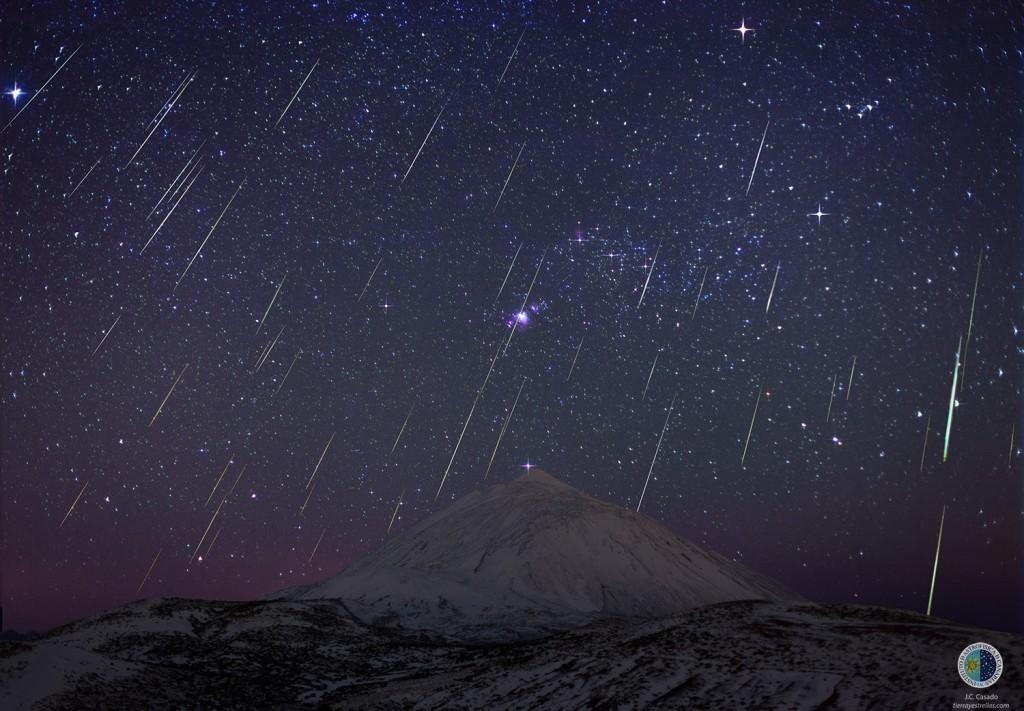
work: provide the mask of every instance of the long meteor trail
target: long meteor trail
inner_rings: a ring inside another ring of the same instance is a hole
[[[648,272],[637,308],[639,309],[642,305],[651,277],[655,268],[657,259],[660,252],[661,245],[660,242],[653,258],[651,266]]]
[[[180,284],[201,252],[224,216],[230,207],[234,199],[245,184],[246,179],[243,179],[236,189],[213,225],[197,251],[188,264],[181,276],[176,283],[175,290]]]
[[[160,556],[162,552],[162,547],[158,552],[154,558],[145,575],[137,589],[136,594],[139,594],[148,579]]]
[[[509,58],[499,78],[496,88],[500,86],[516,54],[518,50],[526,30],[525,29],[521,32],[514,49]]]
[[[506,190],[513,173],[517,166],[526,143],[526,141],[524,141],[521,146],[513,164],[502,187],[501,191],[493,208],[492,207],[492,212],[496,211]]]
[[[301,83],[293,96],[275,123],[272,129],[276,129],[283,119],[295,100],[319,63],[319,58],[318,58]]]
[[[758,391],[757,398],[755,402],[755,406],[752,417],[741,459],[741,466],[745,464],[745,459],[748,449],[752,434],[753,427],[755,423],[758,408],[762,390],[761,386],[759,386]]]
[[[91,174],[101,161],[98,158],[95,162],[67,196],[65,199],[72,197],[76,193],[79,188]]]
[[[415,403],[410,409],[397,435],[389,454],[394,454],[395,451],[410,419],[415,407]]]
[[[518,247],[509,267],[501,286],[492,304],[492,308],[496,305],[506,285],[519,253],[523,243],[521,242]]]
[[[29,99],[25,104],[9,121],[0,132],[1,133],[5,132],[13,123],[33,102],[47,87],[57,75],[84,45],[79,45],[51,75],[44,83]]]
[[[674,408],[676,397],[674,396],[664,423],[650,467],[637,507],[636,511],[639,512],[645,494],[653,471],[658,454]]]
[[[62,528],[62,527],[74,509],[87,488],[89,482],[86,481],[77,497],[75,499],[58,528]]]
[[[966,374],[966,367],[968,352],[972,334],[975,309],[983,255],[983,249],[980,250],[978,259],[972,299],[968,330],[964,345],[962,371]],[[964,386],[966,378],[961,376],[961,391]]]
[[[112,331],[119,321],[122,315],[118,315],[112,325],[108,329],[103,336],[101,340],[92,353],[91,356],[95,356]]]
[[[491,456],[483,479],[486,480],[495,459],[498,449],[514,413],[521,394],[526,382],[525,376],[511,408],[503,424]]]
[[[954,411],[956,403],[956,399],[957,381],[960,368],[961,357],[962,339],[958,343],[958,348],[956,353],[952,384],[949,403],[943,453],[943,462],[947,462]]]
[[[530,295],[538,277],[540,271],[545,259],[548,248],[545,247],[534,274],[521,307],[513,321],[509,336],[504,348],[502,355],[506,352],[517,329],[519,322],[518,314],[522,313],[526,310]]]
[[[940,521],[937,544],[930,587],[926,616],[930,616],[932,607],[933,597],[939,559],[946,507],[944,505]]]
[[[691,315],[691,320],[695,317],[696,310],[697,310],[704,286],[709,267],[706,266],[702,279]]]
[[[140,256],[146,250],[161,229],[174,212],[177,207],[187,194],[192,186],[202,173],[203,168],[200,162],[195,165],[197,169],[194,173],[190,172],[193,176],[184,190],[178,197],[170,209],[161,221],[149,239],[140,251]],[[189,178],[186,175],[186,180]]]
[[[568,374],[566,380],[567,383],[571,378],[573,372],[581,350],[584,341],[584,337],[581,337],[581,339],[577,349],[573,360]]]
[[[315,476],[322,463],[331,444],[336,435],[335,431],[332,435],[325,447],[309,479],[305,488],[308,489],[313,482]]]
[[[772,299],[781,267],[781,263],[778,263],[777,267],[771,288],[767,301],[765,313],[768,314],[771,304]]]
[[[167,394],[161,403],[149,424],[150,428],[151,427],[161,412],[164,406],[171,396],[171,395],[189,366],[190,365],[186,364],[175,380]]]
[[[169,101],[165,102],[158,113],[153,127],[143,140],[126,164],[122,169],[127,169],[148,142],[165,118],[166,118],[192,82],[198,72],[194,72],[182,82]]]
[[[419,157],[425,145],[437,124],[443,112],[447,105],[448,101],[446,100],[430,128],[417,152],[408,167],[402,179],[400,184],[404,184],[405,181]]]
[[[756,157],[746,191],[746,195],[749,195],[749,193],[763,147],[768,129],[770,124],[770,118],[766,123],[766,125]]]
[[[286,271],[270,302],[262,318],[261,319],[256,332],[258,334],[262,328],[263,325],[282,288],[287,276],[287,272]]]

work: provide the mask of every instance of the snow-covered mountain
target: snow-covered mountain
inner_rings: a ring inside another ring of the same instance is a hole
[[[648,618],[674,615],[699,606],[739,600],[798,600],[779,584],[698,545],[683,540],[651,518],[590,497],[536,468],[516,480],[473,492],[395,538],[335,576],[319,584],[284,591],[275,597],[294,600],[344,599],[363,620],[467,638],[503,638],[577,626],[599,617],[619,616]]]

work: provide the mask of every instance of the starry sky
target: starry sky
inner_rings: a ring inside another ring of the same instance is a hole
[[[940,519],[944,529],[932,613],[958,622],[1023,631],[1021,430],[1023,22],[1013,3],[390,3],[358,2],[150,4],[96,1],[12,8],[5,23],[0,105],[2,184],[2,598],[6,627],[37,631],[144,596],[251,598],[329,575],[412,524],[485,483],[509,481],[534,464],[593,496],[631,507],[640,511],[818,601],[926,609]],[[943,462],[954,372],[957,378],[948,456]]]

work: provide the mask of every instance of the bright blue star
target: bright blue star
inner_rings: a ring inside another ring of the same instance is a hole
[[[15,83],[13,89],[4,92],[11,97],[15,104],[16,104],[21,95],[25,93],[18,85],[19,84]]]

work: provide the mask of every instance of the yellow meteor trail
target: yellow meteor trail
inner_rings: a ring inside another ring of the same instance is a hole
[[[745,458],[747,453],[758,408],[762,389],[759,385],[757,397],[755,402],[755,406],[752,417],[741,459],[741,466],[743,466],[745,462]]]
[[[940,524],[932,576],[926,614],[926,616],[930,616],[932,607],[933,597],[939,559],[946,507],[943,505],[942,515],[940,520]]]
[[[164,406],[170,397],[177,385],[189,366],[190,365],[186,364],[175,380],[170,389],[148,425],[151,427],[161,412]]]
[[[154,558],[145,575],[137,589],[136,594],[140,593],[144,585],[148,579],[156,563],[162,552],[162,549],[160,549]]]
[[[77,497],[75,499],[65,516],[58,528],[60,529],[64,524],[68,518],[71,514],[78,502],[84,493],[87,487],[89,482],[86,481]]]
[[[336,435],[335,431],[329,440],[322,453],[320,458],[317,463],[305,488],[309,489],[317,472],[325,457],[328,450]]]

